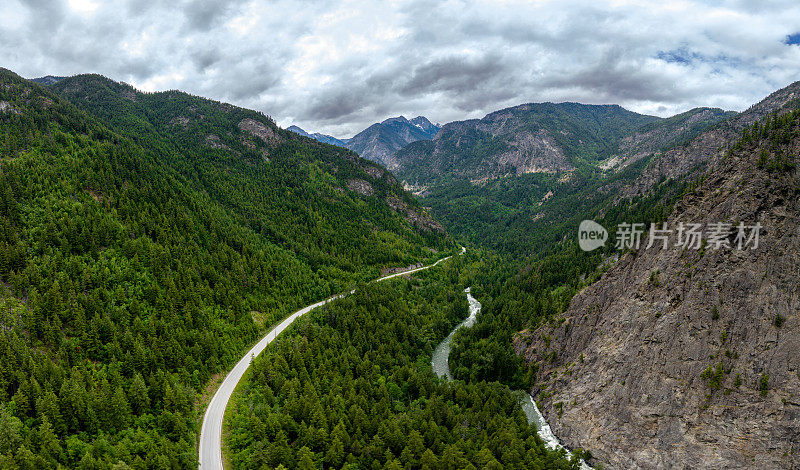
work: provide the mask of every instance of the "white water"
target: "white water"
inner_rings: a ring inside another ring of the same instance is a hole
[[[452,337],[457,330],[463,327],[470,327],[474,325],[477,315],[481,308],[481,303],[471,295],[470,288],[465,288],[469,305],[469,317],[454,328],[451,332],[436,348],[433,354],[431,363],[434,373],[440,378],[453,379],[449,367],[448,361],[451,348]],[[554,450],[564,448],[567,452],[567,457],[571,456],[570,452],[562,445],[541,413],[531,395],[525,392],[520,392],[520,403],[529,423],[535,423],[538,434],[549,448]],[[593,469],[581,459],[580,464],[581,470],[591,470]]]

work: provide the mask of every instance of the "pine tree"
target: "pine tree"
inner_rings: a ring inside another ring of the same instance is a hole
[[[132,411],[135,415],[140,415],[148,410],[149,406],[149,401],[148,390],[144,380],[141,374],[137,372],[134,376],[129,389],[129,400]]]
[[[314,454],[308,447],[304,446],[299,450],[297,457],[298,465],[297,463],[297,468],[301,470],[314,470],[318,468],[314,462]]]

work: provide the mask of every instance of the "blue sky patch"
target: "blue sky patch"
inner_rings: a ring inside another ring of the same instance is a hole
[[[800,45],[800,32],[788,35],[784,41],[785,44],[790,45]]]
[[[678,63],[687,65],[697,60],[702,60],[701,56],[697,53],[688,51],[686,48],[681,48],[665,51],[659,51],[656,57],[659,59],[669,63]]]

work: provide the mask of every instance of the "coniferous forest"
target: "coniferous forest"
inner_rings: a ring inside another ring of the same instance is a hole
[[[249,380],[242,386],[230,419],[231,436],[227,439],[234,468],[428,468],[459,469],[474,468],[567,469],[578,463],[566,461],[562,452],[550,451],[536,433],[536,426],[527,422],[515,394],[497,381],[447,382],[435,377],[429,364],[434,347],[467,314],[467,304],[463,288],[470,279],[461,274],[481,267],[482,263],[458,257],[440,269],[414,274],[411,278],[359,287],[355,294],[318,309],[294,325],[275,345],[255,360]]]
[[[741,113],[698,107],[667,118],[635,113],[615,104],[529,103],[492,112],[484,117],[435,125],[426,118],[389,118],[348,139],[284,130],[269,115],[176,90],[147,92],[96,74],[27,79],[0,69],[0,469],[218,469],[218,456],[201,450],[205,442],[221,450],[225,469],[576,469],[592,466],[671,468],[686,463],[736,468],[766,461],[764,468],[796,467],[798,370],[796,313],[799,215],[800,81],[774,93]],[[733,251],[736,233],[716,234],[717,248],[708,249],[709,231],[695,249],[679,242],[689,216],[708,225],[764,229],[763,246]],[[642,241],[668,221],[681,224],[674,245],[670,230],[661,248],[616,246],[611,240],[620,224],[640,224]],[[351,109],[336,125],[369,108],[350,94],[297,111],[325,115],[330,106]],[[593,249],[581,247],[575,230],[584,221],[599,224],[609,238]],[[430,362],[442,341],[449,347],[449,378],[438,378]],[[214,410],[223,436],[205,430]],[[553,424],[550,436],[533,423],[543,418]],[[727,441],[747,442],[734,452]]]
[[[443,232],[413,222],[408,213],[425,214],[398,186],[390,174],[347,151],[292,136],[263,115],[178,93],[121,97],[130,90],[98,76],[75,77],[64,83],[63,96],[5,71],[0,71],[0,124],[0,268],[3,333],[0,337],[0,468],[191,468],[197,466],[196,437],[202,409],[199,399],[213,376],[224,372],[261,333],[292,310],[377,276],[382,269],[440,257],[455,246]],[[369,183],[373,194],[359,194],[347,188],[353,178]]]
[[[800,4],[795,0],[778,0],[761,9],[743,1],[591,2],[192,0],[1,0],[0,5],[0,261],[0,470],[523,470],[800,468]]]

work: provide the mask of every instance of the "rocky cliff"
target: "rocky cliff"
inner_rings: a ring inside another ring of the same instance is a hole
[[[536,389],[532,390],[556,434],[569,446],[587,449],[608,468],[800,468],[800,294],[797,283],[800,270],[800,178],[796,167],[800,150],[800,115],[795,112],[766,120],[768,125],[746,130],[743,138],[709,162],[705,179],[679,202],[666,224],[674,229],[681,223],[717,223],[761,225],[759,247],[738,250],[735,228],[718,249],[708,242],[697,249],[675,247],[676,236],[673,232],[667,248],[643,246],[624,255],[601,279],[578,294],[560,319],[516,335],[515,350],[538,368]],[[792,88],[771,97],[771,109],[784,108],[794,99]],[[743,114],[750,123],[766,115],[760,105]]]
[[[729,143],[735,140],[744,128],[762,119],[771,113],[779,113],[796,108],[800,99],[800,81],[775,92],[742,113],[729,115],[714,125],[710,126],[694,138],[658,154],[643,171],[636,181],[621,190],[620,193],[624,198],[646,193],[661,180],[680,178],[702,170],[701,165],[718,160],[725,152]]]
[[[379,123],[374,124],[346,141],[346,146],[364,158],[378,162],[392,170],[397,169],[397,163],[394,157],[396,152],[412,142],[429,140],[435,136],[441,127],[433,124],[422,115],[409,120],[402,116],[387,119]]]
[[[432,140],[409,144],[393,156],[396,174],[412,186],[423,187],[439,182],[457,179],[478,182],[493,178],[531,173],[553,173],[573,170],[577,161],[596,162],[613,150],[620,139],[643,125],[659,121],[656,117],[637,114],[615,105],[587,105],[576,103],[530,103],[493,112],[480,119],[453,122],[446,124]]]
[[[723,120],[736,116],[736,112],[726,112],[717,108],[696,108],[686,112],[658,121],[644,125],[633,133],[621,139],[611,157],[601,163],[601,168],[619,170],[642,159],[676,147],[691,140],[707,128]]]

